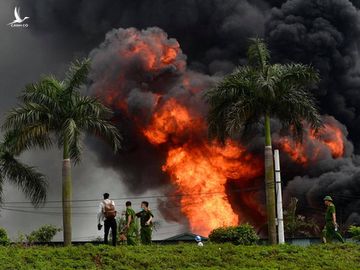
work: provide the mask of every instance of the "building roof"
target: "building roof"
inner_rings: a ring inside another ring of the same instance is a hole
[[[184,233],[167,238],[162,241],[194,241],[197,234],[195,234],[188,232],[186,232]],[[201,239],[206,241],[209,238],[200,235]]]

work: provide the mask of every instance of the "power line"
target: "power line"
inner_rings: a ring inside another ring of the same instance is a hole
[[[0,207],[0,209],[6,210],[9,211],[35,214],[50,215],[62,215],[62,212],[58,212],[50,211],[52,212],[47,211],[43,211],[27,210],[21,209],[21,207],[16,207],[11,206],[7,207]],[[192,205],[197,205],[203,203],[203,199],[199,198],[201,199],[198,201],[193,202],[185,204],[182,204],[169,206],[163,207],[166,209],[171,209],[180,208]],[[79,215],[95,215],[99,212],[74,212],[72,213],[74,216]],[[162,208],[154,208],[150,210],[153,211],[161,211]],[[228,197],[225,195],[220,197],[225,198]]]
[[[116,201],[125,200],[129,200],[133,199],[138,200],[155,198],[159,198],[182,197],[206,195],[221,194],[225,192],[225,193],[232,192],[241,192],[254,191],[259,190],[264,188],[262,187],[253,187],[249,188],[232,190],[227,190],[220,192],[207,192],[191,193],[187,193],[168,195],[161,195],[139,196],[134,196],[115,198],[111,198],[111,200]],[[81,199],[75,200],[65,201],[63,202],[88,202],[101,201],[101,199],[97,198],[95,199]],[[31,202],[25,201],[7,201],[9,202],[5,202],[5,204],[31,204]],[[50,201],[45,202],[47,203],[62,203],[63,201],[61,200],[54,200]]]

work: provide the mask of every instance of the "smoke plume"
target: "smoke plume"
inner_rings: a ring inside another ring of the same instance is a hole
[[[338,0],[324,1],[320,0],[310,1],[292,0],[285,3],[279,8],[274,8],[267,23],[266,35],[276,60],[283,62],[294,61],[311,64],[321,71],[322,82],[319,88],[315,93],[320,102],[322,113],[330,114],[346,125],[350,132],[350,137],[355,143],[356,148],[360,137],[360,120],[359,116],[360,102],[360,95],[358,90],[360,85],[359,60],[360,14],[356,7],[348,0]]]

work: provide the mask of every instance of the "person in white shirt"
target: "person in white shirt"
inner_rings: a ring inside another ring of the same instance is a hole
[[[114,201],[110,200],[109,197],[110,197],[109,193],[104,193],[103,196],[104,200],[99,204],[99,209],[97,217],[98,219],[98,229],[101,230],[102,226],[102,220],[104,223],[104,244],[108,244],[108,235],[111,228],[112,236],[112,246],[116,246],[117,235],[117,231],[116,214],[115,205]]]

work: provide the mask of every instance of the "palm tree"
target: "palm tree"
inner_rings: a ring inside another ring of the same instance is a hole
[[[216,86],[205,93],[205,98],[210,107],[208,115],[209,134],[210,138],[216,138],[223,142],[228,138],[233,138],[237,135],[247,133],[252,125],[264,121],[265,137],[265,178],[268,230],[270,243],[276,244],[275,205],[274,173],[270,123],[270,117],[276,118],[282,123],[284,128],[288,128],[296,138],[301,139],[304,121],[307,121],[310,126],[316,130],[321,126],[321,119],[314,99],[308,88],[319,81],[319,75],[312,67],[300,64],[269,64],[270,55],[265,43],[259,39],[253,39],[248,50],[248,65],[239,67],[231,74],[227,75]]]
[[[34,206],[38,206],[46,201],[46,195],[47,183],[44,176],[40,173],[36,171],[34,167],[29,166],[22,163],[16,159],[8,146],[6,142],[1,142],[0,145],[0,203],[4,202],[3,201],[2,195],[4,180],[6,180],[13,184],[17,186],[22,190],[26,197],[30,199]]]
[[[45,76],[38,82],[33,84],[27,85],[24,92],[20,98],[21,103],[19,107],[10,111],[5,122],[3,127],[15,134],[16,139],[14,146],[15,151],[31,148],[37,146],[43,149],[47,149],[53,145],[54,139],[63,152],[62,175],[62,193],[64,245],[71,245],[71,212],[72,190],[71,164],[70,159],[74,161],[75,165],[80,161],[82,149],[82,140],[85,132],[89,132],[93,134],[102,136],[111,143],[114,151],[118,150],[120,146],[121,137],[116,127],[108,120],[111,116],[112,112],[99,101],[96,97],[87,96],[80,94],[80,89],[86,80],[90,66],[90,61],[86,59],[82,61],[76,61],[71,64],[64,80],[60,81],[53,76]]]

